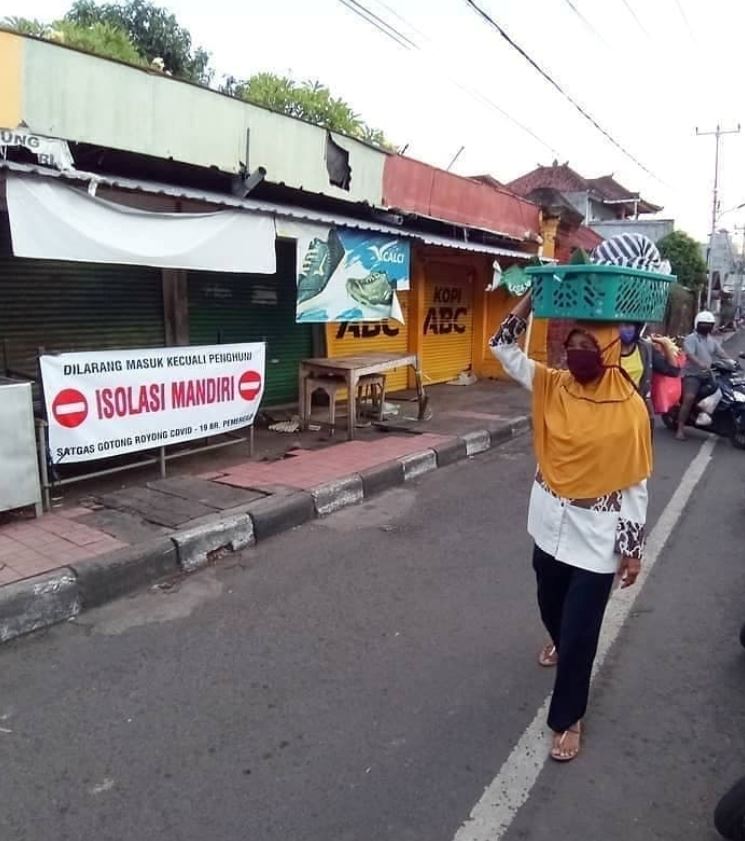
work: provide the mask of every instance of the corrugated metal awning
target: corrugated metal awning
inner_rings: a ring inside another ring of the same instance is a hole
[[[369,221],[330,212],[312,210],[300,207],[256,200],[248,198],[242,199],[220,192],[110,175],[102,175],[74,170],[60,171],[38,166],[7,161],[0,161],[0,169],[26,175],[54,178],[86,185],[93,190],[93,185],[145,194],[206,203],[218,207],[241,209],[316,224],[341,226],[353,229],[366,230],[419,240],[427,244],[484,254],[523,260],[531,260],[536,255],[515,249],[465,240],[469,228],[462,227],[464,238],[446,237],[373,221]]]

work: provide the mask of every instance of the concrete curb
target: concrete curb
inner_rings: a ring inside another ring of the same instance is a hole
[[[454,463],[467,457],[467,447],[466,443],[463,439],[458,437],[441,443],[434,446],[433,449],[436,455],[438,469]]]
[[[437,469],[438,466],[436,452],[432,449],[428,449],[421,452],[410,454],[401,458],[401,462],[403,467],[404,481],[407,482],[418,478],[427,473]]]
[[[300,491],[295,493],[273,495],[249,504],[245,510],[253,522],[256,541],[262,541],[279,533],[293,528],[303,524],[315,517],[315,506],[313,498],[310,493]]]
[[[362,481],[364,498],[367,498],[390,489],[404,482],[404,467],[401,461],[395,460],[362,471],[360,475]]]
[[[244,513],[227,517],[221,516],[173,533],[170,538],[175,546],[179,565],[186,572],[192,572],[209,564],[211,554],[221,550],[238,551],[255,543],[253,522],[248,514]]]
[[[17,636],[64,621],[77,615],[81,609],[80,597],[75,574],[71,569],[64,567],[52,572],[26,579],[3,587],[0,591],[0,643],[10,640]]]
[[[316,513],[319,517],[326,516],[339,510],[344,507],[362,502],[364,498],[362,478],[357,473],[349,476],[323,484],[312,489],[311,494],[314,501]]]
[[[435,446],[321,485],[306,491],[285,490],[221,514],[201,518],[166,537],[158,538],[28,579],[0,587],[0,643],[74,617],[82,610],[98,606],[179,572],[191,572],[204,567],[222,551],[237,551],[312,520],[361,502],[379,493],[415,480],[426,474],[499,446],[526,432],[531,426],[529,416],[517,416],[494,428],[479,430],[450,438]]]
[[[177,551],[174,542],[168,537],[162,537],[139,544],[133,545],[99,557],[73,564],[72,569],[75,574],[80,595],[82,609],[92,608],[121,596],[126,595],[143,586],[176,573],[179,569]]]
[[[469,457],[476,455],[489,449],[492,445],[492,440],[490,431],[486,429],[467,433],[461,436],[465,443],[466,447],[466,455]],[[502,428],[505,434],[505,440],[512,435],[511,426],[507,426]]]

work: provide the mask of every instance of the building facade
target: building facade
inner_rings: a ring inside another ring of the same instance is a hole
[[[35,378],[40,352],[265,340],[267,344],[267,403],[290,403],[297,398],[297,367],[302,358],[380,350],[418,352],[427,383],[443,382],[468,369],[482,376],[501,376],[501,368],[485,354],[486,339],[511,304],[504,289],[489,293],[496,259],[502,267],[534,258],[541,246],[540,207],[504,187],[479,183],[186,82],[48,42],[0,31],[0,65],[8,94],[0,101],[1,187],[4,198],[9,179],[53,185],[150,216],[241,212],[247,227],[271,218],[275,232],[272,271],[226,271],[224,266],[151,265],[143,248],[141,263],[120,264],[113,258],[64,260],[14,253],[7,203],[0,214],[0,332],[5,372]],[[295,230],[321,225],[399,238],[411,243],[411,289],[400,294],[404,323],[371,322],[318,325],[296,322],[295,302],[299,264]],[[408,386],[406,371],[393,375],[392,388]],[[63,231],[64,218],[49,219]]]

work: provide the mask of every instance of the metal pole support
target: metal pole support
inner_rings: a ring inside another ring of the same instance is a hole
[[[38,456],[41,479],[44,511],[51,511],[51,496],[47,460],[47,448],[46,425],[43,421],[38,424]]]

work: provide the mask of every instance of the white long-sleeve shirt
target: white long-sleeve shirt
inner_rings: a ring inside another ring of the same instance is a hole
[[[563,563],[597,573],[616,573],[621,555],[641,558],[643,551],[648,495],[646,480],[634,486],[616,491],[599,498],[574,500],[560,497],[551,490],[538,472],[531,491],[528,516],[528,532],[539,548]],[[491,351],[511,378],[532,392],[536,362],[528,358],[517,343],[518,338],[525,330],[526,322],[510,315],[490,342]]]

